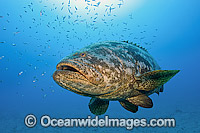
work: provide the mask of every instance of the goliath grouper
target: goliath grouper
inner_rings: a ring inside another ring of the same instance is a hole
[[[112,41],[108,41],[90,45],[63,59],[57,64],[57,70],[53,73],[53,78],[57,84],[66,89],[80,95],[91,97],[89,104],[89,108],[92,113],[96,115],[101,115],[105,113],[108,107],[110,101],[119,101],[120,103],[125,109],[134,113],[138,111],[138,106],[145,108],[152,108],[153,104],[151,99],[148,96],[155,93],[163,92],[163,85],[179,72],[179,70],[161,70],[157,63],[145,49],[135,44],[131,43],[127,41],[120,42]]]

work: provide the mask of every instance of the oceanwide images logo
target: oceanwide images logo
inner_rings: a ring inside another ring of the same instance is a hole
[[[42,115],[44,116],[40,117],[40,124],[41,126],[46,128],[49,127],[124,127],[129,130],[133,129],[135,127],[175,127],[175,119],[171,118],[163,119],[151,119],[148,123],[147,119],[135,119],[129,118],[130,119],[119,118],[121,119],[115,118],[109,118],[109,116],[104,116],[104,118],[99,118],[99,116],[95,116],[93,119],[90,115],[86,118],[67,118],[63,119],[59,118],[60,119],[52,118],[47,115]],[[37,123],[37,119],[34,115],[30,114],[26,116],[24,120],[26,126],[30,128],[33,128]]]

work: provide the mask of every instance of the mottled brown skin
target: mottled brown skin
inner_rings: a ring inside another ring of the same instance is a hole
[[[124,108],[132,112],[136,111],[135,105],[140,106],[144,106],[152,107],[148,104],[151,104],[147,96],[154,93],[158,93],[163,90],[162,86],[166,81],[161,82],[160,80],[148,80],[152,78],[151,74],[156,74],[160,77],[160,71],[152,72],[155,70],[159,70],[160,68],[155,61],[147,51],[140,47],[130,43],[124,42],[106,41],[108,42],[103,42],[94,44],[86,47],[69,56],[66,57],[60,61],[57,66],[57,70],[54,72],[53,77],[57,84],[66,89],[76,93],[80,95],[91,97],[95,99],[96,98],[106,101],[108,100],[119,101]],[[99,111],[102,113],[96,113],[98,115],[106,112],[103,111]],[[134,103],[132,110],[129,105],[133,104]],[[90,108],[93,108],[92,104],[88,104]],[[175,72],[173,71],[171,77],[173,77]],[[93,103],[98,105],[100,102],[98,101],[97,103],[93,102]],[[94,105],[95,110],[99,106]],[[150,103],[145,105],[144,101],[147,103]],[[156,79],[160,79],[158,76]],[[128,101],[132,103],[127,103]],[[141,103],[137,101],[142,101]],[[92,111],[95,115],[94,111]],[[155,85],[153,84],[158,83]]]

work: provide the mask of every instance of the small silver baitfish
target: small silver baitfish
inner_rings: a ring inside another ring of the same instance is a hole
[[[108,107],[110,101],[119,101],[120,103],[125,109],[134,113],[138,111],[138,106],[146,108],[151,108],[153,105],[152,100],[148,96],[154,93],[158,94],[163,91],[163,85],[179,72],[179,70],[161,70],[157,63],[145,49],[135,44],[124,41],[120,42],[114,41],[107,41],[90,45],[63,59],[57,64],[57,70],[53,73],[53,78],[57,84],[66,89],[76,93],[80,95],[91,97],[89,108],[92,113],[96,115],[100,115],[105,113]]]

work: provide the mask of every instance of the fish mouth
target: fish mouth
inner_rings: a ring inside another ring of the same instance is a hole
[[[72,60],[66,60],[59,62],[56,68],[57,70],[54,72],[53,77],[54,81],[59,85],[62,87],[74,92],[78,94],[90,96],[88,95],[101,95],[107,93],[107,92],[100,90],[102,89],[97,89],[97,86],[101,84],[102,81],[103,83],[103,78],[101,74],[95,69],[87,64]]]
[[[77,78],[85,81],[87,80],[89,82],[95,85],[97,85],[103,82],[103,77],[100,72],[96,70],[96,69],[92,67],[87,64],[83,63],[79,61],[71,60],[64,60],[60,62],[56,67],[57,71],[61,71],[65,72],[69,74],[74,74],[79,76],[77,77],[73,77],[74,79],[78,79]]]
[[[84,75],[84,74],[80,72],[80,70],[73,66],[69,64],[63,63],[59,63],[56,68],[58,70],[56,71],[61,71],[70,73],[74,73],[78,74],[82,76],[86,79],[88,78]]]

